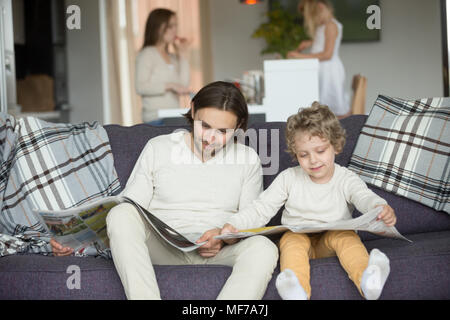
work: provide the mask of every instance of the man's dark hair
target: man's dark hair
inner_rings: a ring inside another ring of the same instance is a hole
[[[246,101],[240,90],[235,85],[231,83],[221,81],[217,81],[209,84],[202,88],[192,99],[192,105],[194,109],[194,113],[203,108],[212,107],[222,110],[231,112],[237,116],[237,129],[247,130],[248,120],[248,109]],[[184,116],[189,122],[193,126],[194,121],[191,115],[191,108]]]

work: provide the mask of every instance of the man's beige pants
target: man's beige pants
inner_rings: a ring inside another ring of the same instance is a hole
[[[127,203],[121,203],[112,209],[107,216],[107,230],[114,263],[123,285],[128,299],[160,299],[160,293],[156,279],[153,265],[174,265],[207,264],[225,265],[233,267],[232,272],[221,291],[217,299],[250,299],[254,300],[262,298],[276,266],[278,258],[278,250],[276,245],[268,239],[262,236],[254,236],[241,241],[233,245],[225,245],[216,256],[209,258],[202,257],[195,251],[185,253],[173,247],[160,238],[151,228],[132,205]]]

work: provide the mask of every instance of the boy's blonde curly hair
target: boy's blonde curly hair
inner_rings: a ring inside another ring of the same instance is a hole
[[[312,136],[316,136],[327,139],[338,153],[342,152],[345,143],[346,135],[345,131],[342,127],[338,119],[328,106],[319,104],[321,103],[316,101],[308,108],[299,109],[299,112],[289,117],[287,121],[286,132],[287,152],[296,160],[295,139],[295,135],[298,131],[306,133]]]

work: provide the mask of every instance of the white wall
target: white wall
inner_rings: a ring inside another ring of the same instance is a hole
[[[67,59],[69,104],[72,109],[70,113],[70,123],[76,123],[87,121],[89,122],[96,121],[103,125],[103,110],[102,87],[100,46],[99,15],[99,1],[85,0],[65,0],[66,7],[70,5],[79,5],[81,13],[81,29],[67,30]]]
[[[253,5],[246,5],[240,4],[239,0],[210,0],[209,4],[210,8],[210,20],[212,41],[213,77],[214,80],[226,80],[232,78],[240,78],[245,70],[263,69],[263,58],[259,53],[264,47],[264,40],[251,38],[251,34],[266,18],[262,15],[267,11],[268,5],[268,1]]]
[[[420,0],[380,0],[381,14],[381,41],[365,43],[344,43],[341,47],[340,54],[346,70],[346,88],[351,94],[350,87],[351,79],[354,74],[361,73],[368,78],[368,86],[365,111],[369,111],[378,94],[383,94],[406,98],[413,98],[439,96],[443,95],[440,15],[439,0],[424,1]],[[211,0],[210,4],[211,16],[211,25],[214,80],[222,80],[232,77],[240,77],[245,70],[263,68],[263,59],[259,53],[265,47],[263,39],[251,39],[250,34],[266,19],[262,14],[268,9],[268,0],[253,6],[241,5],[238,0]]]
[[[410,99],[428,97],[443,96],[442,57],[440,10],[439,0],[424,1],[420,0],[380,0],[381,14],[381,41],[369,43],[342,44],[340,54],[346,70],[346,87],[350,90],[352,76],[360,72],[368,79],[368,87],[366,101],[366,112],[369,112],[378,94],[385,94],[391,96]]]

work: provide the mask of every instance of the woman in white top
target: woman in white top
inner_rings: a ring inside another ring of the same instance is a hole
[[[186,39],[177,37],[177,21],[175,12],[167,9],[155,9],[149,15],[146,25],[144,44],[136,59],[136,90],[138,94],[142,96],[142,101],[143,109],[142,114],[143,122],[155,125],[162,125],[162,121],[158,117],[158,109],[171,108],[179,108],[179,95],[189,94],[189,87],[190,75],[188,62],[185,57],[189,43]],[[175,53],[168,52],[171,45]]]
[[[319,97],[320,103],[327,105],[339,119],[350,115],[350,105],[348,100],[345,95],[344,85],[345,79],[345,70],[342,62],[339,57],[339,47],[341,42],[343,29],[342,24],[335,19],[332,5],[326,0],[302,0],[299,4],[299,10],[303,15],[305,19],[305,28],[312,40],[306,40],[301,42],[296,50],[288,53],[288,58],[303,59],[317,58],[320,62],[319,67]],[[310,54],[300,52],[311,47]]]

